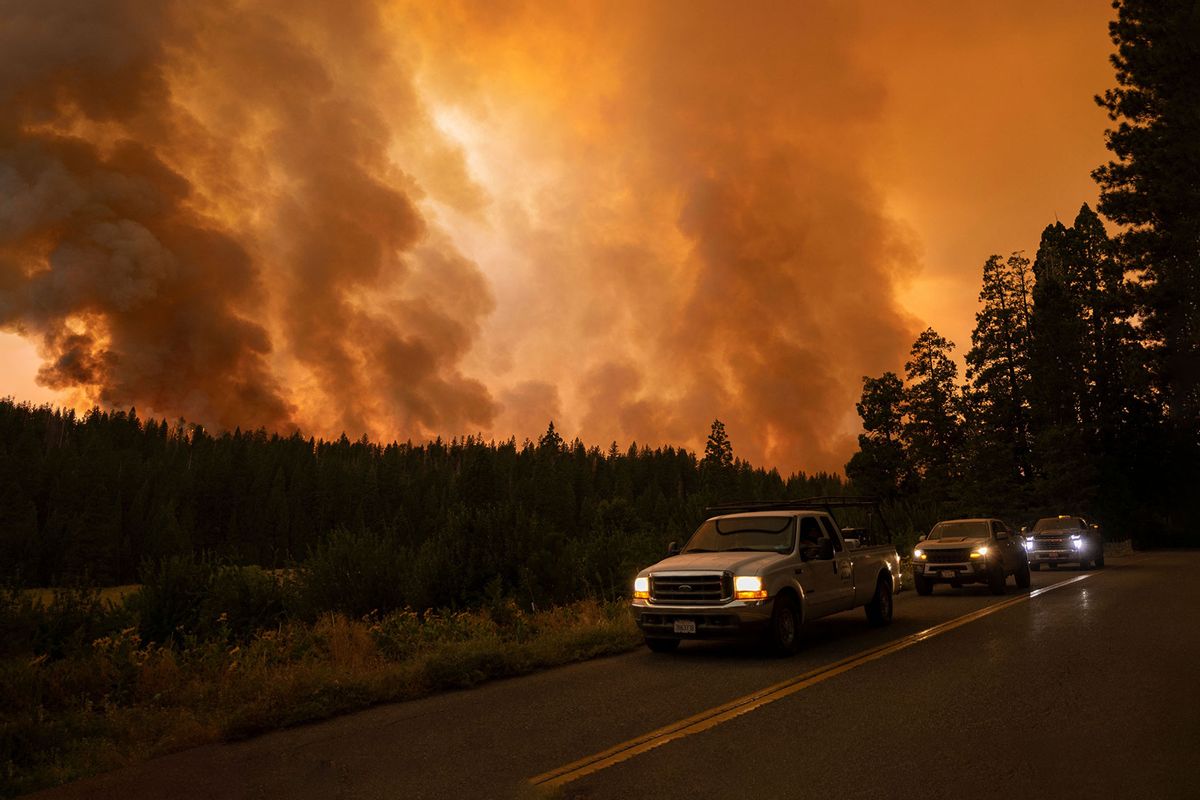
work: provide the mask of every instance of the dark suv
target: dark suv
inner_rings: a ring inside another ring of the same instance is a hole
[[[1075,563],[1082,569],[1087,569],[1092,563],[1097,567],[1104,567],[1103,538],[1099,526],[1089,524],[1083,517],[1064,515],[1038,519],[1031,532],[1025,531],[1025,546],[1032,569],[1040,569],[1042,564],[1057,565]]]
[[[947,583],[955,587],[970,583],[987,583],[994,594],[1002,594],[1005,590],[1007,576],[1013,574],[1018,587],[1025,588],[1030,585],[1029,560],[1020,539],[999,519],[962,519],[938,522],[928,535],[917,543],[912,560],[914,585],[919,595],[929,595],[935,583]]]

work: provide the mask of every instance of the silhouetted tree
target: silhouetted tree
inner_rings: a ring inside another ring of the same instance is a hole
[[[865,433],[858,435],[859,451],[852,456],[846,467],[846,475],[862,492],[891,500],[913,489],[913,472],[903,438],[903,411],[905,399],[903,383],[895,373],[888,372],[878,378],[863,377],[864,386],[861,399],[855,406],[863,422]]]
[[[956,456],[961,441],[960,420],[956,402],[958,369],[950,354],[955,345],[929,327],[915,339],[905,366],[907,382],[903,406],[904,417],[903,434],[908,446],[909,459],[920,478],[924,492],[940,500],[951,496],[957,475]]]

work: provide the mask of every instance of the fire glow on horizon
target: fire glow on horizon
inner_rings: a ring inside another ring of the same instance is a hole
[[[1017,2],[1001,13],[936,2],[902,13],[867,3],[761,4],[733,12],[721,4],[290,2],[163,3],[150,10],[133,0],[8,2],[0,48],[0,328],[38,344],[41,384],[73,403],[121,406],[210,424],[403,439],[480,432],[498,438],[536,436],[550,420],[587,441],[700,446],[714,416],[726,421],[740,456],[770,467],[839,470],[853,448],[860,378],[899,368],[916,331],[932,323],[965,347],[980,265],[988,253],[1030,245],[1044,224],[1094,198],[1087,171],[1103,158],[1102,117],[1089,98],[1106,85],[1107,10]],[[23,383],[19,365],[6,363],[2,394]]]

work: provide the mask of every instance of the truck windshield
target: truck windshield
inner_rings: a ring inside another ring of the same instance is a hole
[[[1070,517],[1041,518],[1035,523],[1033,531],[1037,532],[1044,532],[1073,529],[1077,529],[1082,527],[1078,518]]]
[[[927,538],[931,540],[946,539],[987,539],[990,534],[990,527],[987,521],[951,521],[949,522],[941,522],[934,526]]]
[[[793,517],[732,517],[706,521],[695,531],[681,553],[739,551],[772,552],[785,553],[790,552],[794,543]]]

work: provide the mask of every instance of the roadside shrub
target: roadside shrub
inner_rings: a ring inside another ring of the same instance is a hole
[[[56,658],[79,654],[89,649],[93,641],[131,625],[131,615],[127,609],[103,600],[98,588],[74,587],[54,590],[52,600],[42,607],[34,642],[34,652]]]
[[[39,606],[26,592],[14,585],[5,585],[0,588],[0,657],[31,653],[40,610]]]
[[[130,615],[126,610],[101,599],[99,588],[71,587],[55,589],[49,602],[44,602],[15,587],[9,586],[0,589],[0,656],[33,655],[57,659],[86,650],[95,639],[109,634],[129,624]]]
[[[201,624],[202,613],[217,567],[210,558],[204,555],[174,555],[160,560],[144,562],[141,570],[142,586],[126,603],[138,614],[141,639],[162,644],[177,640],[188,634],[196,635]]]
[[[257,567],[219,564],[204,556],[172,556],[143,566],[143,586],[129,600],[129,607],[138,613],[142,640],[163,644],[182,641],[188,637],[204,640],[246,639],[260,628],[277,626],[285,617],[290,606],[294,605],[292,581]]]
[[[335,611],[358,617],[372,613],[384,613],[404,606],[406,601],[407,552],[385,538],[370,532],[353,532],[336,528],[325,540],[311,550],[299,573],[300,605],[308,618],[314,619],[323,612]]]
[[[286,616],[289,606],[295,605],[291,598],[293,586],[290,578],[279,576],[255,566],[224,565],[214,571],[201,607],[196,631],[199,635],[245,640],[260,629],[278,626]]]

